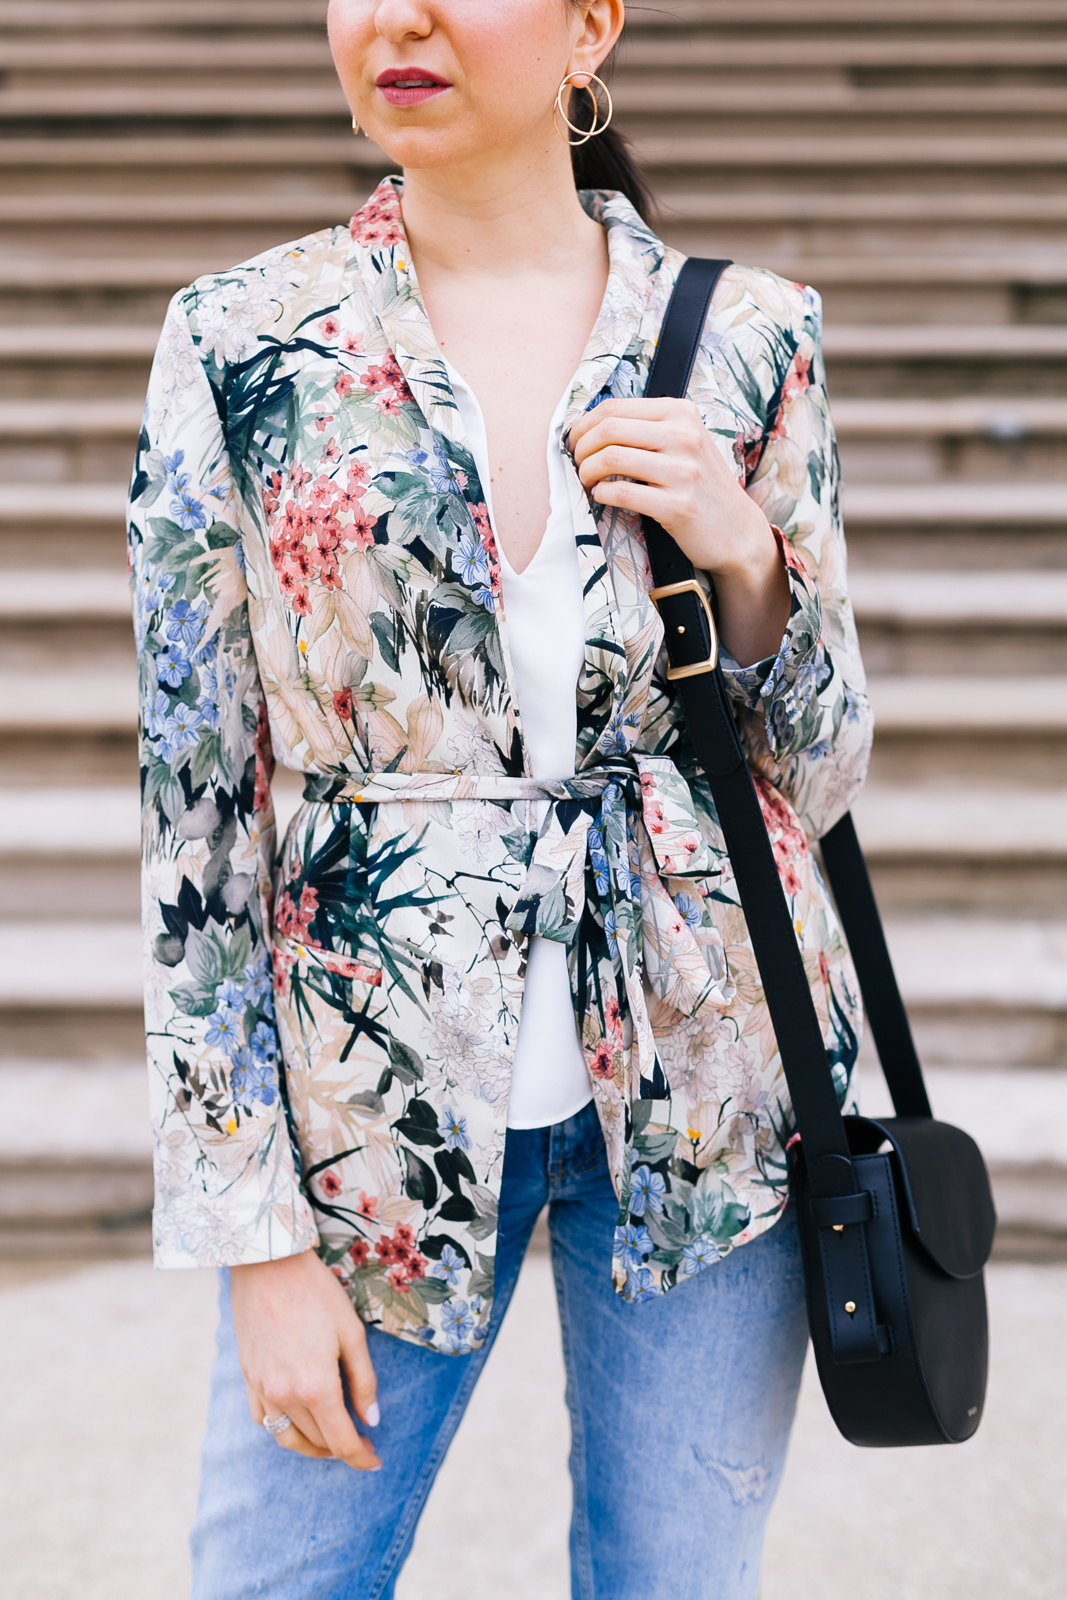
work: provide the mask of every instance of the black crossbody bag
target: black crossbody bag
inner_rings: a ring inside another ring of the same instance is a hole
[[[870,1026],[897,1114],[881,1119],[842,1115],[787,902],[719,666],[714,618],[690,561],[661,526],[646,517],[644,527],[653,581],[651,594],[664,622],[670,681],[682,705],[694,751],[707,777],[728,849],[789,1088],[799,1140],[792,1145],[790,1182],[802,1241],[810,1329],[823,1390],[839,1431],[857,1446],[896,1446],[960,1442],[973,1435],[981,1419],[986,1385],[988,1341],[983,1269],[991,1250],[996,1220],[987,1172],[979,1148],[965,1132],[934,1119],[852,817],[845,815],[821,840],[822,857],[856,969]],[[713,289],[728,262],[691,259],[682,268],[665,317],[646,391],[649,398],[685,396]]]

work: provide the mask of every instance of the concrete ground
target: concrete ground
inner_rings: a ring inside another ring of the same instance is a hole
[[[192,1514],[214,1320],[214,1285],[211,1273],[155,1273],[142,1261],[86,1267],[0,1268],[0,1581],[4,1600],[183,1600],[189,1591],[185,1535]],[[895,1452],[858,1451],[839,1438],[828,1417],[813,1371],[807,1371],[787,1473],[769,1534],[761,1600],[1061,1600],[1067,1591],[1067,1374],[1064,1361],[1067,1267],[998,1264],[989,1273],[994,1355],[987,1415],[978,1437],[965,1447]],[[566,1600],[567,1432],[555,1311],[547,1257],[529,1256],[510,1316],[435,1489],[398,1594],[402,1600]]]

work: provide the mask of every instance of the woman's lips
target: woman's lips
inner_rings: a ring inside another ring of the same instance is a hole
[[[417,105],[440,94],[451,87],[450,83],[436,74],[415,68],[411,69],[390,69],[379,75],[376,84],[386,103],[400,107]]]

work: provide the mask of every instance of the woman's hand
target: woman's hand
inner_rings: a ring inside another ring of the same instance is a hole
[[[749,665],[777,652],[790,613],[790,592],[782,555],[768,519],[735,478],[704,425],[695,404],[689,400],[667,398],[654,400],[607,400],[582,416],[571,427],[568,440],[583,484],[597,502],[652,517],[668,531],[696,567],[709,573],[714,579],[720,634],[738,664]]]
[[[345,1406],[341,1377],[342,1370],[357,1413],[371,1427],[379,1422],[375,1375],[368,1351],[364,1327],[340,1283],[313,1251],[276,1261],[230,1268],[235,1333],[252,1416],[257,1424],[285,1413],[293,1424],[275,1438],[278,1445],[314,1458],[340,1458],[356,1469],[376,1470],[382,1465],[370,1441],[358,1433]]]

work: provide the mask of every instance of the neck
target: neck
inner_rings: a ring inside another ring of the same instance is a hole
[[[604,250],[603,231],[583,210],[575,189],[568,152],[563,146],[523,157],[439,168],[405,169],[402,199],[403,223],[417,273],[425,268],[467,276],[501,278],[549,267],[556,274],[572,260],[587,261],[591,250]]]

